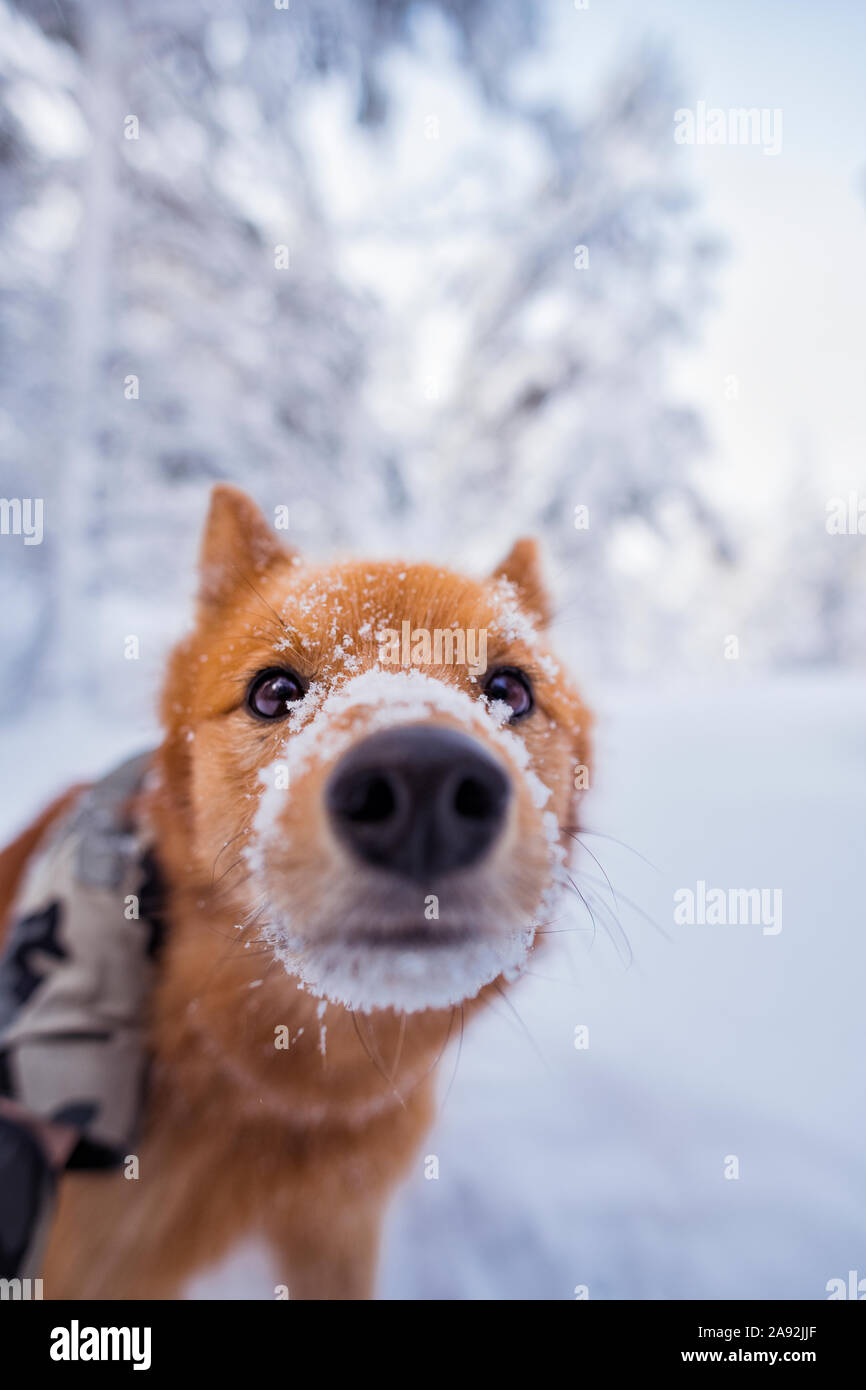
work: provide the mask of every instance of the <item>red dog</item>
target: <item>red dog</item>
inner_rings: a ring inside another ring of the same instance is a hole
[[[294,1298],[368,1298],[373,1292],[382,1212],[432,1121],[435,1065],[466,1016],[519,971],[533,948],[534,928],[551,918],[566,855],[563,827],[574,823],[574,766],[588,764],[588,713],[540,636],[549,616],[532,542],[520,541],[492,579],[480,582],[432,565],[360,562],[308,567],[284,547],[245,494],[223,485],[214,492],[203,545],[198,622],[172,655],[162,701],[165,739],[152,758],[152,773],[124,813],[150,846],[161,878],[164,948],[147,1011],[148,1086],[139,1138],[123,1170],[66,1173],[43,1274],[46,1297],[175,1298],[192,1278],[248,1237],[262,1237],[273,1251],[276,1281]],[[78,792],[57,803],[0,858],[0,909],[6,917],[33,856]]]

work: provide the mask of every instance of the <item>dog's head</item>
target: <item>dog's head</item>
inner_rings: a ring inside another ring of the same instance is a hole
[[[215,489],[203,544],[196,627],[174,653],[163,701],[168,766],[183,795],[190,851],[203,889],[214,885],[247,939],[266,942],[291,975],[317,996],[363,1011],[437,1009],[472,998],[493,981],[517,973],[531,948],[536,927],[550,922],[574,809],[575,770],[588,764],[587,713],[541,636],[548,614],[533,542],[520,541],[494,575],[480,582],[431,564],[356,562],[314,567],[290,552],[246,496],[230,486]]]

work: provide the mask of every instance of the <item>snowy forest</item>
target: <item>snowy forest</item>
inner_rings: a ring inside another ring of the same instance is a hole
[[[45,499],[45,543],[1,547],[6,694],[21,679],[62,671],[66,690],[91,684],[109,699],[119,646],[130,632],[160,648],[177,631],[209,484],[224,477],[246,486],[265,508],[289,507],[291,539],[309,553],[409,553],[484,568],[522,531],[541,534],[568,641],[583,669],[612,675],[702,668],[727,633],[749,633],[755,665],[862,661],[863,618],[853,597],[863,552],[826,534],[821,488],[793,486],[790,512],[751,522],[718,500],[701,413],[671,387],[671,365],[694,344],[711,309],[725,237],[707,224],[669,138],[679,76],[658,46],[637,43],[605,77],[605,99],[579,119],[572,103],[521,78],[537,44],[541,7],[518,1],[335,0],[265,4],[258,0],[20,0],[0,12],[0,230],[2,495]],[[779,602],[779,586],[797,599],[796,614]]]

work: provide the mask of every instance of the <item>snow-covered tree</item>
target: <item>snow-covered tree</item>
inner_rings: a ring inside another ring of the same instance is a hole
[[[338,0],[281,7],[244,0],[128,0],[128,4],[0,0],[0,206],[7,373],[0,402],[10,492],[46,496],[45,551],[3,553],[19,614],[18,661],[33,664],[35,631],[69,687],[109,675],[100,640],[116,652],[122,631],[166,630],[165,609],[187,577],[208,481],[225,476],[245,484],[266,506],[289,505],[291,530],[307,549],[408,550],[484,565],[521,529],[539,529],[550,541],[565,617],[610,666],[652,662],[687,630],[683,576],[726,555],[726,533],[700,487],[700,422],[667,391],[669,356],[699,320],[712,253],[671,159],[672,78],[657,53],[641,52],[615,75],[594,116],[580,120],[554,92],[541,101],[524,79],[542,8],[517,1]]]

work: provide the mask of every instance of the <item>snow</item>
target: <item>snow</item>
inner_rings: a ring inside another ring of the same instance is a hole
[[[288,973],[299,978],[310,993],[362,1013],[395,1006],[410,1014],[431,1007],[446,1008],[476,996],[484,986],[501,976],[509,980],[519,977],[534,940],[534,927],[499,924],[495,933],[436,951],[405,946],[378,946],[374,952],[366,945],[351,946],[343,939],[311,939],[284,920],[262,934]],[[536,913],[539,920],[546,919],[548,898]]]
[[[501,577],[491,586],[496,600],[496,619],[493,630],[506,643],[522,642],[532,647],[538,639],[537,627],[528,616],[520,600],[515,584],[506,578]]]
[[[623,960],[604,928],[576,915],[574,933],[551,935],[509,997],[519,1019],[500,1001],[472,1025],[440,1066],[441,1113],[389,1220],[380,1290],[384,1298],[570,1299],[581,1283],[593,1298],[825,1298],[827,1280],[866,1269],[864,1014],[863,849],[866,773],[862,682],[819,676],[709,691],[595,691],[599,744],[597,784],[586,802],[587,845],[611,877],[631,951]],[[19,803],[2,805],[3,830],[10,832],[69,778],[99,770],[147,740],[68,710],[49,740],[41,720],[6,727],[0,735],[0,758]],[[776,937],[756,927],[674,927],[673,893],[701,878],[716,885],[757,884],[784,890],[784,926]],[[266,1259],[240,1255],[233,1265],[195,1281],[194,1296],[273,1298],[273,1276]],[[597,865],[584,853],[576,882],[612,900]],[[423,1178],[426,1154],[439,1156],[439,1180]],[[666,938],[628,905],[629,897],[656,919]],[[740,1179],[722,1176],[729,1155],[739,1157]],[[589,1027],[589,1048],[573,1046],[578,1024]],[[603,836],[623,840],[650,863]]]

